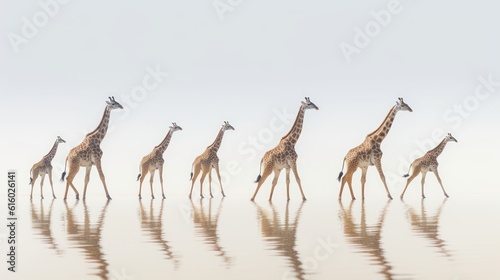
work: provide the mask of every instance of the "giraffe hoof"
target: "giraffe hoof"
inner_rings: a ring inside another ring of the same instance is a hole
[[[108,194],[107,198],[108,200],[112,200],[112,199]]]
[[[42,199],[44,199],[43,195],[41,198]]]
[[[142,198],[142,196],[140,195],[138,197],[140,201]]]
[[[446,198],[449,198],[449,195],[445,194]]]
[[[76,198],[76,200],[79,200],[79,195],[77,195]]]
[[[56,199],[58,197],[54,196],[53,195],[53,199]]]
[[[307,198],[305,197],[303,197],[303,201],[307,201]]]
[[[423,194],[422,197],[422,199],[425,199],[426,198]]]
[[[212,199],[214,197],[211,193],[210,196]]]
[[[153,197],[152,195],[152,199],[155,199],[154,195]]]
[[[388,197],[391,201],[393,199],[392,196],[389,195]]]
[[[226,196],[223,192],[222,195],[223,197],[227,197]]]
[[[161,196],[163,197],[161,198],[166,199],[166,196],[164,195]]]

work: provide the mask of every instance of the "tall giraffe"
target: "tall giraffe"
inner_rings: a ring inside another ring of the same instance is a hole
[[[234,130],[234,127],[230,125],[226,120],[219,131],[217,136],[213,143],[206,148],[206,149],[200,156],[196,157],[192,165],[191,177],[192,183],[191,190],[189,196],[191,199],[194,184],[198,175],[202,171],[200,182],[200,197],[203,198],[202,186],[205,178],[208,172],[209,178],[209,182],[210,196],[213,197],[212,193],[211,184],[212,178],[211,174],[212,168],[216,171],[221,190],[223,197],[225,197],[222,185],[221,178],[219,170],[219,159],[217,155],[217,152],[221,144],[224,133],[227,130]]]
[[[69,161],[69,171],[66,180],[66,186],[64,198],[65,200],[67,197],[69,186],[71,186],[76,195],[76,199],[79,199],[79,193],[73,184],[73,180],[81,167],[85,167],[86,171],[84,185],[84,191],[83,198],[85,201],[87,188],[90,177],[90,172],[93,165],[95,165],[99,174],[101,180],[108,200],[111,199],[106,185],[104,173],[102,172],[101,159],[103,152],[100,147],[100,144],[105,136],[109,125],[110,114],[113,109],[123,109],[122,105],[115,101],[114,97],[109,97],[109,101],[106,101],[107,105],[105,108],[103,116],[97,128],[91,132],[87,134],[82,143],[70,150],[70,151],[66,159],[65,169],[60,180],[63,182],[66,174],[66,167]]]
[[[60,137],[58,135],[53,146],[47,155],[44,156],[40,161],[33,165],[30,171],[31,174],[30,179],[31,188],[30,199],[32,199],[33,189],[36,181],[39,175],[41,176],[41,182],[40,186],[41,194],[41,198],[44,199],[43,192],[43,186],[45,175],[48,174],[53,196],[53,198],[56,198],[53,187],[52,172],[53,167],[52,167],[51,163],[57,151],[58,145],[61,143],[67,143]]]
[[[153,192],[153,181],[155,170],[159,169],[159,173],[163,199],[165,199],[163,184],[163,166],[164,162],[163,155],[169,144],[170,140],[172,136],[175,131],[181,130],[183,129],[174,122],[170,128],[167,134],[163,140],[159,145],[155,146],[151,153],[143,157],[140,164],[140,172],[136,180],[140,180],[139,199],[142,199],[141,193],[142,187],[143,182],[148,172],[150,173],[150,181],[151,195],[153,199],[155,198]]]
[[[415,177],[420,173],[422,174],[421,186],[422,188],[422,198],[425,198],[424,191],[425,178],[427,172],[433,172],[435,175],[442,189],[445,196],[449,197],[444,188],[440,177],[438,171],[438,166],[437,157],[441,154],[445,147],[448,142],[458,142],[449,132],[437,147],[433,149],[428,151],[425,155],[415,160],[410,166],[412,169],[412,175],[407,174],[403,177],[408,177],[406,185],[400,197],[402,199],[405,193],[408,186]]]
[[[381,150],[380,145],[387,135],[392,125],[396,115],[400,111],[407,111],[412,112],[412,110],[403,100],[403,98],[399,98],[395,105],[390,109],[388,114],[380,126],[373,132],[367,135],[363,143],[360,145],[350,150],[345,157],[343,163],[342,170],[338,176],[338,180],[341,181],[341,185],[338,199],[341,200],[343,189],[347,181],[351,195],[353,201],[355,198],[352,187],[352,177],[358,167],[362,170],[361,182],[362,188],[362,199],[365,198],[364,193],[367,169],[371,165],[375,165],[386,190],[388,198],[392,200],[392,197],[387,186],[381,163],[381,159],[383,154]],[[347,163],[347,168],[345,176],[343,172],[345,163]]]
[[[266,152],[260,162],[260,172],[255,182],[258,183],[254,194],[251,199],[253,202],[260,188],[269,175],[274,171],[274,177],[269,198],[270,202],[276,185],[281,171],[285,167],[286,174],[287,200],[290,200],[289,190],[290,178],[290,169],[292,170],[299,187],[303,200],[307,200],[303,192],[300,179],[297,170],[296,160],[298,156],[295,150],[295,146],[300,136],[302,130],[305,112],[306,110],[311,109],[320,110],[307,96],[304,101],[302,101],[295,121],[290,131],[286,135],[282,137],[278,145],[274,148]]]

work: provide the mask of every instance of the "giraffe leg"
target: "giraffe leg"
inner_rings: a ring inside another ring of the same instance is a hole
[[[76,198],[78,201],[79,197],[79,193],[77,189],[75,187],[73,183],[73,180],[76,175],[78,172],[80,167],[79,166],[76,162],[70,162],[69,165],[69,169],[68,174],[66,178],[66,187],[65,191],[64,200],[66,200],[69,187],[71,186],[76,195]]]
[[[250,200],[253,202],[260,188],[267,178],[272,172],[272,167],[270,167],[266,166],[259,181],[254,194]]]
[[[153,189],[153,183],[155,171],[155,169],[152,169],[150,172],[150,182],[151,198],[154,199],[155,199]]]
[[[365,198],[364,192],[365,190],[366,177],[367,171],[367,167],[363,167],[362,169],[361,167],[362,173],[361,179],[362,193],[362,200],[366,199]]]
[[[445,196],[448,197],[449,197],[445,190],[440,177],[439,174],[437,167],[433,169],[433,171],[442,189]]]
[[[163,180],[163,163],[159,168],[159,175],[161,187],[162,193],[162,198],[164,199],[166,198],[164,193]]]
[[[36,181],[39,175],[39,174],[38,170],[33,170],[33,174],[31,175],[33,175],[31,183],[31,190],[30,199],[32,199],[33,189]]]
[[[389,199],[392,199],[392,197],[389,191],[386,181],[385,175],[384,175],[381,163],[381,154],[380,157],[377,159],[375,164],[378,171],[381,179],[384,185],[387,195]]]
[[[40,186],[41,194],[41,199],[44,199],[43,192],[43,186],[45,175],[46,174],[42,174],[41,177],[41,182]]]
[[[200,180],[200,198],[204,198],[202,188],[203,190],[203,183],[206,176],[208,172],[207,168],[202,167],[202,172]]]
[[[290,182],[290,168],[287,168],[286,171],[286,183],[287,197],[287,201],[291,200],[290,199],[290,194],[289,190]]]
[[[273,193],[279,177],[281,170],[275,169],[274,170],[274,177],[272,182],[271,193],[270,191],[269,201],[273,201],[272,200]]]
[[[346,183],[348,184],[351,196],[351,199],[354,200],[356,199],[353,192],[352,185],[352,177],[357,168],[357,166],[355,165],[348,165],[345,175],[342,178],[341,185],[338,198],[339,202],[341,200],[344,187]]]
[[[140,178],[140,184],[139,193],[138,195],[139,199],[142,199],[142,194],[141,196],[142,189],[142,185],[144,180],[146,176],[149,171],[146,165],[143,165],[141,169],[142,169],[142,173],[141,171],[142,176]]]
[[[292,170],[294,174],[296,180],[299,186],[300,191],[302,196],[303,201],[307,200],[304,194],[301,184],[301,180],[298,174],[297,167],[296,163],[294,162],[292,165]]]
[[[107,199],[110,200],[111,200],[111,198],[108,191],[105,180],[105,176],[103,172],[101,164],[101,160],[99,158],[96,162],[96,167],[99,174],[101,180],[103,184]],[[85,197],[85,192],[84,195]]]
[[[201,168],[200,164],[196,164],[194,167],[194,171],[193,174],[194,174],[191,180],[192,180],[192,184],[191,189],[189,194],[189,198],[190,198],[192,197],[192,193],[195,182],[201,170]]]
[[[407,180],[407,181],[406,185],[401,195],[400,196],[401,199],[403,199],[403,197],[409,185],[414,178],[419,174],[421,169],[417,167],[415,167],[412,174]]]
[[[87,165],[86,170],[84,182],[84,187],[83,200],[87,199],[86,198],[86,193],[88,185],[90,178],[90,174],[92,165],[88,166]]]
[[[49,181],[50,183],[53,196],[53,199],[57,199],[56,198],[54,191],[53,185],[52,174],[52,167],[49,171],[48,175],[49,177]]]
[[[215,166],[215,169],[218,179],[221,190],[222,196],[225,197],[225,195],[222,184],[221,179],[220,170],[219,172],[219,167],[218,162]]]
[[[210,166],[209,169],[208,173],[209,179],[208,178],[209,182],[209,185],[210,197],[213,198],[212,189],[212,174],[211,176],[212,170],[212,166]]]
[[[425,179],[427,172],[422,172],[421,186],[422,198],[425,198],[424,189]]]

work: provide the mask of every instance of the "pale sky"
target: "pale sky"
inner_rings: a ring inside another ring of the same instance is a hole
[[[405,183],[399,176],[405,173],[411,155],[432,148],[441,132],[451,132],[460,142],[450,144],[440,158],[441,175],[449,194],[499,193],[493,176],[497,173],[495,157],[500,156],[497,144],[500,140],[498,106],[500,102],[500,41],[497,36],[499,4],[488,1],[461,2],[451,1],[272,1],[140,1],[66,1],[47,1],[48,7],[41,7],[38,1],[5,1],[0,4],[0,62],[1,126],[4,136],[0,138],[1,170],[18,170],[21,194],[29,193],[29,169],[47,153],[58,135],[68,142],[61,145],[53,162],[56,193],[62,197],[64,184],[58,182],[68,151],[99,123],[108,96],[112,95],[127,109],[112,112],[111,129],[102,143],[104,168],[111,195],[136,195],[138,184],[135,180],[141,158],[163,139],[172,121],[184,128],[175,134],[165,154],[165,185],[168,195],[187,196],[191,184],[188,180],[192,162],[214,139],[223,121],[228,120],[237,130],[226,132],[219,154],[227,196],[252,196],[261,157],[289,130],[301,101],[307,95],[321,110],[306,112],[304,128],[297,146],[299,170],[307,196],[334,199],[338,191],[337,176],[347,151],[361,143],[366,135],[376,129],[399,96],[413,108],[413,113],[401,112],[382,146],[385,175],[394,179],[390,190],[398,195]],[[96,169],[92,172],[89,194],[105,198]],[[374,168],[369,171],[368,184],[383,194],[381,182]],[[74,180],[79,190],[83,192],[83,172]],[[436,180],[432,179],[428,190],[440,195]],[[351,55],[346,55],[340,46],[350,45]],[[292,178],[293,197],[300,197]],[[268,196],[269,181],[260,195]],[[284,190],[283,173],[279,189]],[[157,196],[160,182],[155,181]],[[44,193],[49,194],[48,181]],[[142,196],[150,194],[147,187]]]

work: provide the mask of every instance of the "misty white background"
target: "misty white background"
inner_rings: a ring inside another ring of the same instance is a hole
[[[339,184],[336,180],[345,152],[361,143],[366,135],[376,129],[399,96],[414,109],[414,113],[400,112],[388,136],[382,145],[384,168],[393,196],[398,196],[405,184],[402,179],[394,179],[405,173],[411,155],[433,147],[432,134],[437,130],[452,133],[460,142],[449,144],[440,158],[440,172],[449,196],[498,196],[499,123],[500,87],[496,85],[482,101],[473,96],[482,79],[500,81],[500,41],[498,37],[498,5],[489,1],[460,2],[452,1],[398,1],[399,9],[360,52],[351,56],[350,63],[339,47],[343,42],[355,46],[356,27],[362,30],[374,20],[372,11],[387,10],[388,1],[232,1],[231,9],[222,13],[214,8],[214,3],[230,3],[226,1],[72,1],[60,6],[58,12],[25,43],[12,47],[12,33],[21,36],[25,18],[32,22],[33,15],[43,10],[37,1],[3,1],[0,5],[0,91],[1,97],[0,108],[0,171],[17,170],[21,195],[29,194],[29,169],[49,151],[57,135],[64,139],[53,162],[56,194],[62,199],[64,184],[58,181],[69,150],[80,143],[85,135],[99,124],[107,98],[112,95],[128,109],[112,112],[110,130],[100,146],[104,152],[103,165],[111,197],[137,196],[138,184],[135,180],[141,158],[163,139],[171,122],[177,122],[184,130],[175,133],[165,154],[164,180],[167,196],[187,196],[191,184],[188,180],[192,162],[214,139],[223,121],[228,120],[237,130],[226,133],[219,153],[227,197],[250,197],[254,190],[261,156],[277,144],[294,120],[283,121],[276,112],[285,112],[294,116],[304,97],[308,96],[321,110],[306,112],[303,132],[296,146],[299,170],[308,199],[337,199]],[[148,68],[170,73],[140,101],[134,99],[132,90],[149,74]],[[385,193],[375,168],[368,172],[367,199],[385,199]],[[106,199],[94,167],[89,188],[91,199]],[[433,175],[429,174],[427,181],[427,196],[442,197],[441,192]],[[407,192],[407,196],[420,197],[419,178]],[[261,190],[257,200],[267,199],[271,180]],[[75,180],[75,186],[83,192],[83,168]],[[284,172],[275,195],[284,197]],[[292,178],[292,200],[301,199],[296,185]],[[359,172],[354,183],[355,193],[360,197]],[[49,184],[46,179],[44,194],[50,198]],[[466,108],[462,115],[454,111],[465,104]],[[250,138],[257,138],[258,146],[249,145]],[[155,181],[156,195],[160,196],[159,181]],[[142,196],[150,196],[147,182]],[[217,184],[213,194],[220,195]],[[39,196],[38,183],[34,197]]]

